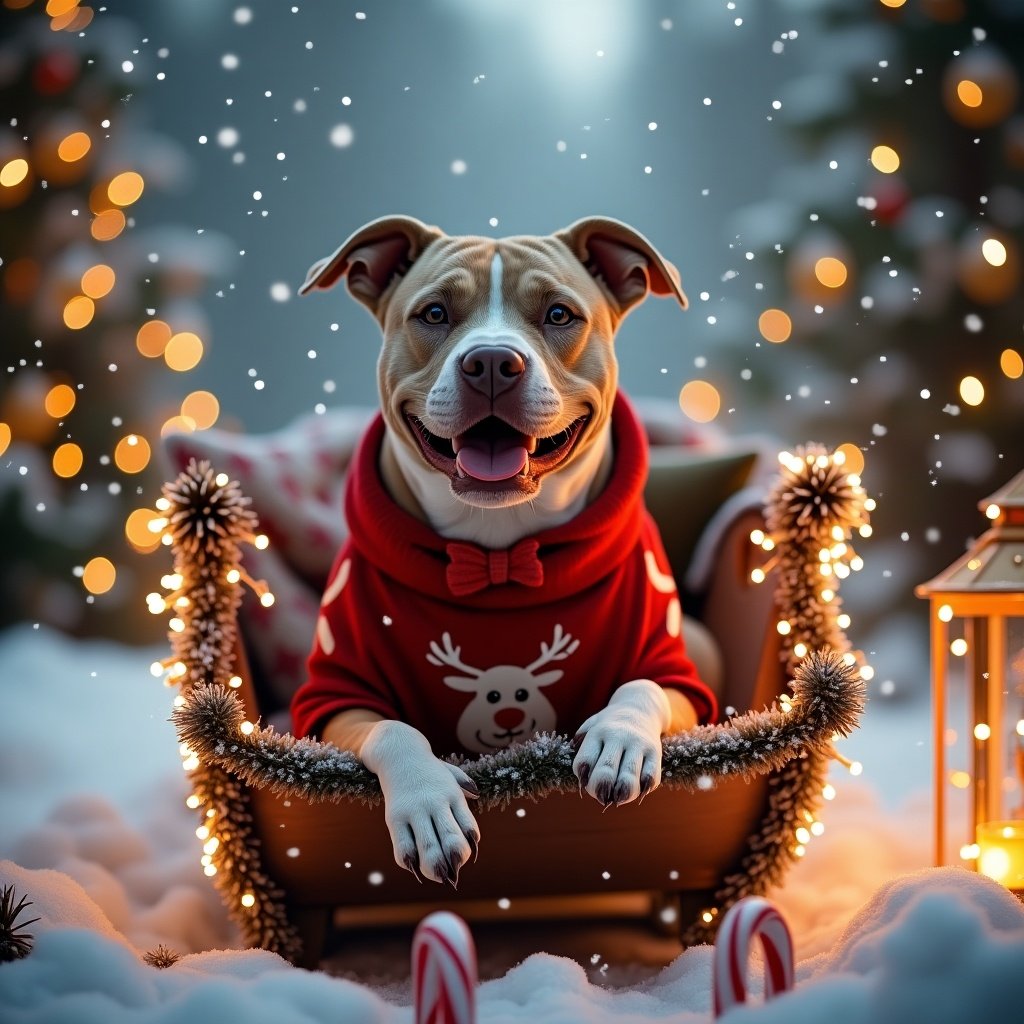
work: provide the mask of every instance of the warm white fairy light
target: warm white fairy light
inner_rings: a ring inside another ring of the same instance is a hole
[[[173,617],[169,622],[168,625],[171,630],[178,633],[183,632],[185,628],[185,624],[183,620],[177,617]]]
[[[861,666],[860,671],[860,675],[863,680],[867,682],[872,680],[875,675],[875,669],[871,666],[866,664]]]
[[[204,867],[204,874],[211,877],[217,874],[217,870],[216,866],[211,863]]]
[[[1017,721],[1015,729],[1016,733],[1021,736],[1024,736],[1024,718]]]
[[[172,703],[173,703],[174,708],[180,708],[184,706],[186,702],[184,695],[179,693],[175,697]]]
[[[200,764],[198,756],[193,754],[185,760],[184,759],[182,766],[185,771],[188,772],[194,771]]]
[[[190,794],[185,801],[187,807],[191,809],[197,809],[201,803],[200,797],[196,794]]]
[[[755,529],[750,534],[750,541],[759,547],[764,541],[766,536],[763,530]]]
[[[249,908],[253,907],[256,901],[255,896],[252,892],[246,892],[240,897],[240,902],[243,907]]]
[[[275,595],[269,591],[265,591],[260,597],[260,602],[263,607],[271,607],[275,602]]]
[[[990,726],[986,723],[979,723],[974,726],[973,734],[976,739],[980,741],[986,741],[991,737],[992,731]]]
[[[195,833],[200,840],[205,840],[210,836],[210,831],[208,827],[204,825],[201,825],[196,828]]]
[[[255,727],[253,723],[249,721],[243,721],[239,727],[240,731],[245,735],[250,735],[254,731]]]
[[[948,604],[942,604],[937,611],[937,616],[940,621],[945,622],[951,621],[954,616],[953,608]]]
[[[781,620],[777,622],[776,627],[778,633],[783,636],[788,635],[792,629],[792,624],[787,620]]]
[[[215,476],[215,482],[217,486],[222,487],[226,486],[229,482],[229,476],[225,473],[221,472]]]
[[[810,828],[811,834],[816,837],[821,836],[825,831],[826,827],[824,823],[818,820],[811,823]]]
[[[822,790],[822,796],[826,801],[830,801],[834,799],[836,795],[836,789],[831,783],[826,783]]]
[[[824,588],[820,593],[821,600],[825,603],[829,603],[834,600],[835,592],[829,588]]]
[[[230,677],[228,681],[228,685],[232,688],[236,689],[241,687],[243,682],[241,676],[235,675]]]
[[[840,613],[836,620],[837,624],[841,629],[845,629],[849,628],[851,621],[849,614],[845,613]]]
[[[225,578],[229,584],[234,584],[239,582],[241,578],[241,572],[236,567],[228,571]]]
[[[254,547],[255,547],[259,550],[265,550],[269,545],[269,539],[265,534],[255,535],[252,542]]]
[[[806,827],[800,826],[795,831],[795,836],[798,842],[805,845],[811,841],[811,833]]]
[[[963,657],[969,649],[967,641],[963,638],[957,638],[952,641],[950,645],[950,650],[953,655],[957,657]]]
[[[212,836],[203,844],[203,850],[205,854],[212,856],[217,850],[220,844],[220,839],[216,836]]]
[[[851,776],[860,776],[863,772],[863,766],[861,762],[857,761],[852,761],[850,764],[848,769]]]
[[[159,661],[153,661],[150,666],[150,672],[154,677],[158,678],[164,674],[165,669],[163,663]]]
[[[808,650],[807,645],[802,642],[799,642],[794,645],[793,652],[798,658],[802,658],[806,657]]]
[[[980,846],[976,843],[962,845],[959,852],[962,860],[976,860],[980,854]]]
[[[758,584],[763,583],[766,577],[764,570],[756,566],[750,573],[750,578],[753,583]]]

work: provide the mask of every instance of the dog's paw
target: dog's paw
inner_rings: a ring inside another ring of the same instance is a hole
[[[410,871],[422,882],[425,878],[457,887],[459,872],[466,862],[477,854],[480,835],[479,827],[467,804],[467,796],[476,796],[476,787],[461,770],[432,757],[433,764],[425,763],[420,766],[416,784],[397,790],[393,787],[385,795],[385,820],[391,836],[396,863]]]
[[[478,797],[477,787],[463,771],[434,757],[423,734],[403,723],[388,721],[377,724],[364,742],[361,755],[366,766],[378,776],[385,802],[385,820],[391,837],[396,864],[412,872],[422,882],[424,878],[457,886],[459,871],[469,858],[476,855],[480,836],[479,827],[467,804],[467,797]]]
[[[648,681],[638,681],[619,687],[608,706],[585,721],[575,737],[581,741],[572,767],[583,789],[605,806],[624,804],[645,796],[661,783],[661,734],[670,717],[666,698],[659,687]]]

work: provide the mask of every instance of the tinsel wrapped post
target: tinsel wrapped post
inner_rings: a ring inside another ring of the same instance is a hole
[[[192,691],[211,690],[226,692],[236,681],[232,667],[237,637],[236,621],[243,579],[256,589],[266,605],[273,601],[263,586],[248,579],[241,567],[241,543],[263,543],[256,535],[258,520],[236,483],[223,474],[216,474],[207,462],[194,461],[166,488],[158,507],[166,516],[160,525],[174,553],[174,574],[168,581],[175,590],[160,602],[174,611],[170,633],[173,655],[166,663],[169,683],[180,683],[183,691],[175,699],[175,707],[183,706]],[[197,835],[203,843],[202,863],[206,874],[212,878],[249,945],[263,947],[294,960],[301,946],[296,931],[287,919],[283,892],[261,867],[260,843],[253,829],[247,788],[221,766],[199,757],[185,740],[181,750],[192,788],[187,804],[201,813]]]
[[[850,543],[854,531],[867,538],[871,532],[868,515],[875,505],[863,490],[859,477],[845,471],[843,452],[831,453],[821,445],[809,445],[779,455],[781,471],[764,507],[767,531],[755,531],[750,540],[772,556],[766,565],[753,571],[752,580],[763,583],[770,571],[776,570],[775,606],[780,610],[777,631],[789,641],[782,647],[788,675],[795,679],[820,656],[817,652],[830,649],[863,699],[864,685],[874,673],[850,647],[845,631],[850,619],[840,611],[839,583],[863,564]],[[826,778],[830,759],[834,757],[857,769],[828,746],[810,746],[771,776],[767,811],[756,834],[751,837],[740,861],[715,892],[712,903],[682,935],[686,945],[712,942],[724,912],[746,895],[760,895],[781,882],[790,865],[805,853],[806,843],[822,828],[815,815],[827,790]]]

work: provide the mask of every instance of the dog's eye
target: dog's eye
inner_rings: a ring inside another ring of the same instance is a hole
[[[560,304],[555,304],[548,310],[544,323],[556,326],[566,326],[578,318],[568,307]]]
[[[493,704],[499,702],[501,698],[500,692],[496,690],[492,690],[487,693],[486,698],[488,702]]]
[[[516,689],[515,696],[516,701],[520,702],[524,702],[529,698],[529,693],[527,689],[523,688]]]
[[[439,325],[448,323],[448,317],[447,312],[444,306],[438,303],[431,303],[418,315],[421,320],[430,325]]]

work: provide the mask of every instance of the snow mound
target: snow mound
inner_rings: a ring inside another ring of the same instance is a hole
[[[0,966],[0,1005],[26,1019],[102,1024],[125,1018],[145,1024],[177,1024],[218,1015],[247,1019],[252,1024],[306,1024],[338,1021],[392,1024],[409,1021],[409,1009],[386,1002],[378,992],[345,980],[293,968],[276,955],[260,950],[221,950],[188,955],[166,970],[149,967],[80,884],[59,871],[27,869],[2,861],[0,882],[13,883],[34,902],[36,946],[27,958]],[[797,989],[770,1003],[737,1008],[725,1020],[815,1024],[827,1019],[850,1024],[899,1024],[920,1018],[939,1024],[1007,1019],[1024,1004],[1024,908],[998,884],[963,869],[925,870],[884,884],[854,917],[833,949],[801,964]],[[478,996],[480,1024],[558,1024],[583,1021],[604,1024],[665,1020],[686,1024],[710,1019],[711,948],[702,947],[685,952],[649,982],[616,991],[591,984],[583,968],[572,960],[544,954],[530,956],[503,977],[481,985]],[[760,990],[760,967],[749,971],[751,992]]]

